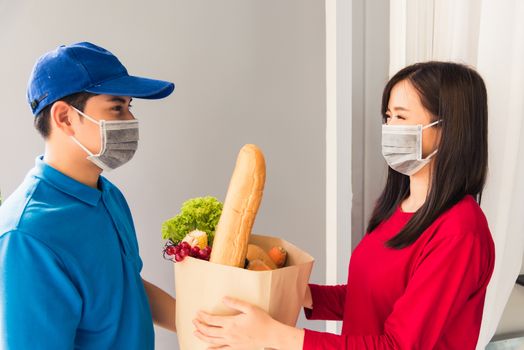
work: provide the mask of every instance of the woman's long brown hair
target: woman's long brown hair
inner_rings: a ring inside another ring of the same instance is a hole
[[[391,90],[399,81],[408,80],[417,91],[423,106],[433,117],[432,121],[443,120],[435,126],[441,129],[440,140],[431,173],[430,188],[425,203],[416,212],[400,232],[387,242],[388,247],[400,249],[410,245],[443,213],[467,195],[471,195],[480,203],[481,197],[487,174],[488,160],[488,145],[487,132],[488,122],[487,95],[485,85],[479,74],[473,69],[461,64],[445,62],[423,62],[406,67],[393,76],[384,88],[382,100],[382,116],[385,121]],[[366,231],[370,233],[384,220],[390,217],[403,200],[410,195],[409,177],[389,168],[385,187],[377,201]]]

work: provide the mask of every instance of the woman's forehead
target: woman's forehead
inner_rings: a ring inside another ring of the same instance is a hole
[[[408,80],[403,80],[394,85],[391,91],[388,103],[388,108],[390,111],[405,110],[419,110],[422,106],[417,90],[413,86]]]

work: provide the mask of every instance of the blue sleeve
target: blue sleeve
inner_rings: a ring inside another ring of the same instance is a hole
[[[53,251],[37,239],[28,234],[18,231],[12,231],[0,236],[0,349],[15,350],[34,349],[35,345],[44,349],[60,350],[65,349],[73,349],[76,330],[80,320],[82,309],[82,300],[61,261]]]

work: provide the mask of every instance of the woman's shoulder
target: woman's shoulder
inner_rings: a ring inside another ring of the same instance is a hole
[[[485,216],[480,206],[472,195],[467,195],[449,209],[442,214],[437,220],[438,227],[442,229],[442,228],[456,232],[461,232],[466,233],[468,232],[477,234],[481,232],[489,233],[489,227]]]
[[[424,251],[433,252],[445,250],[450,251],[454,249],[462,249],[469,252],[471,259],[485,260],[489,264],[493,263],[494,249],[494,242],[485,216],[480,206],[472,196],[467,195],[438,217],[428,229],[422,234],[419,244]],[[476,255],[472,253],[476,251]]]

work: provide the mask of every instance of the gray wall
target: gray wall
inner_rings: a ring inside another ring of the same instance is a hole
[[[519,285],[515,285],[505,308],[501,319],[498,325],[494,339],[509,339],[515,337],[524,337],[524,319],[523,315],[524,305],[524,287]]]
[[[141,122],[141,143],[135,159],[123,168],[107,176],[125,192],[134,215],[144,266],[143,277],[174,294],[174,279],[171,264],[161,258],[162,241],[159,233],[162,221],[175,214],[183,201],[193,196],[214,195],[223,200],[238,150],[244,143],[256,143],[264,150],[267,160],[267,177],[266,190],[254,232],[280,236],[297,244],[317,258],[311,281],[323,283],[325,275],[325,56],[324,2],[315,0],[257,1],[236,0],[206,1],[200,0],[135,2],[94,0],[83,6],[71,1],[0,1],[0,75],[3,79],[0,90],[3,111],[0,117],[0,187],[5,196],[13,191],[43,149],[43,143],[32,127],[33,120],[25,101],[25,85],[33,63],[40,54],[61,44],[87,40],[108,48],[122,60],[132,74],[149,76],[175,81],[175,94],[163,101],[135,101],[134,112]],[[175,349],[176,336],[156,327],[157,349]],[[323,323],[308,323],[299,325],[322,330]]]
[[[382,95],[382,91],[388,80],[389,56],[389,3],[381,0],[354,0],[352,18],[353,39],[352,54],[353,61],[352,66],[353,71],[352,84],[352,187],[353,191],[352,212],[352,248],[355,248],[364,235],[368,220],[370,219],[373,207],[384,186],[387,174],[387,166],[381,153],[381,116],[380,112]]]

